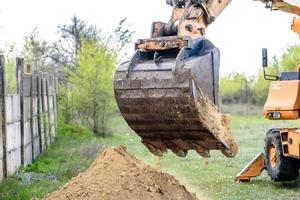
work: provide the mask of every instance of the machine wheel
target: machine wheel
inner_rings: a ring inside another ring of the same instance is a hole
[[[268,173],[272,180],[277,181],[289,181],[297,179],[299,175],[299,171],[298,160],[293,158],[287,157],[284,156],[282,150],[282,145],[281,141],[280,130],[278,129],[271,129],[267,134],[265,141],[266,166]]]

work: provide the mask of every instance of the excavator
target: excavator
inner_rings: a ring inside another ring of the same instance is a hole
[[[173,7],[172,15],[168,23],[158,21],[151,24],[151,37],[147,39],[139,39],[135,44],[135,52],[129,61],[122,63],[117,67],[114,79],[115,96],[120,112],[129,126],[141,137],[141,141],[153,155],[160,157],[169,150],[180,157],[186,157],[189,150],[195,150],[201,157],[208,158],[212,150],[221,151],[227,158],[234,158],[238,152],[238,145],[230,129],[231,120],[230,115],[223,114],[219,111],[218,102],[220,58],[220,51],[214,44],[205,37],[205,31],[231,2],[231,0],[166,0],[166,4]],[[258,154],[236,177],[236,181],[250,181],[252,177],[259,176],[265,168],[274,181],[285,181],[292,180],[298,177],[300,164],[300,129],[273,129],[267,132],[265,154]],[[282,72],[281,76],[267,75],[264,70],[268,65],[267,50],[263,49],[263,63],[265,79],[271,80],[269,95],[264,110],[264,116],[271,120],[290,120],[299,118],[300,102],[300,65],[296,72]],[[272,10],[279,10],[300,16],[300,0],[259,0]],[[295,17],[291,28],[300,35],[300,18]]]

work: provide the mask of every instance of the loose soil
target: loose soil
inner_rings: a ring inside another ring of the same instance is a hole
[[[198,88],[198,94],[196,104],[196,106],[198,110],[199,119],[203,126],[203,127],[207,128],[212,135],[214,135],[217,140],[228,145],[228,150],[226,149],[220,149],[225,156],[231,158],[236,156],[238,152],[238,146],[235,139],[230,130],[230,127],[231,119],[230,115],[224,115],[219,111],[218,107],[211,102],[200,88]]]
[[[160,172],[153,168],[143,163],[127,152],[125,146],[121,146],[111,148],[103,152],[94,162],[88,170],[74,178],[59,190],[45,197],[46,200],[70,200],[93,200],[97,199],[106,200],[155,200],[195,200],[197,199],[196,195],[189,192],[172,176],[168,174]]]

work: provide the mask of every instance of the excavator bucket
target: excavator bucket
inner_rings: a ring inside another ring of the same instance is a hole
[[[237,175],[235,180],[239,182],[249,182],[251,179],[252,178],[259,176],[265,168],[265,158],[264,154],[260,153],[259,153],[242,171]]]
[[[229,118],[221,114],[216,107],[218,100],[219,64],[220,55],[218,50],[212,43],[202,38],[194,42],[188,41],[189,45],[181,48],[168,49],[162,50],[151,50],[137,49],[131,60],[120,65],[117,69],[114,80],[115,94],[116,100],[120,111],[128,124],[141,138],[143,143],[149,150],[149,151],[157,156],[162,156],[165,151],[170,150],[174,152],[177,156],[186,157],[188,150],[196,150],[202,157],[210,157],[209,150],[220,150],[228,157],[234,157],[237,152],[237,145],[229,130]],[[156,44],[160,38],[157,39],[153,38],[151,44]]]

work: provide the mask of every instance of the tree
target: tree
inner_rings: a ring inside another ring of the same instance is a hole
[[[116,65],[123,49],[130,40],[133,34],[125,24],[126,19],[122,20],[111,35],[103,34],[94,26],[90,26],[85,22],[73,16],[70,24],[64,25],[59,27],[62,38],[60,43],[53,44],[52,54],[52,59],[64,66],[64,71],[63,76],[65,81],[61,81],[61,89],[60,104],[62,104],[60,111],[61,120],[67,122],[73,121],[80,122],[88,126],[98,135],[104,136],[108,131],[108,120],[111,113],[115,112],[116,105],[113,96],[113,76]]]
[[[7,94],[15,94],[16,92],[16,66],[15,68],[16,64],[15,59],[19,53],[18,52],[15,44],[13,43],[8,43],[5,45],[5,49],[1,50],[2,52],[0,53],[5,55],[5,89]]]
[[[250,96],[252,95],[251,92],[250,87],[252,83],[252,80],[242,73],[232,73],[221,77],[220,82],[220,91],[221,99],[222,103],[228,104],[235,103],[241,103],[246,104],[244,103],[249,103]]]
[[[221,99],[223,103],[249,103],[257,105],[262,105],[266,102],[269,91],[270,80],[264,80],[263,70],[259,70],[256,76],[252,79],[242,74],[234,73],[221,77],[220,82],[220,91]],[[296,67],[300,64],[300,45],[293,45],[288,47],[286,51],[282,55],[279,59],[274,56],[269,66],[266,70],[266,74],[275,75],[279,76],[281,71],[295,71]]]
[[[16,88],[17,84],[16,77],[15,59],[10,57],[6,57],[5,64],[5,89],[7,94],[15,94],[16,92]]]
[[[115,34],[110,38],[114,41],[116,41],[115,45],[113,49],[115,49],[119,54],[121,50],[125,48],[125,46],[131,42],[132,40],[133,35],[135,32],[130,30],[129,26],[126,24],[127,18],[123,18],[119,23],[114,32]],[[127,55],[125,51],[125,54],[121,56],[125,56]]]
[[[55,42],[54,43],[51,50],[51,57],[53,61],[59,64],[69,68],[73,68],[77,66],[78,56],[82,47],[83,41],[88,41],[98,37],[100,32],[95,26],[89,25],[83,20],[82,20],[76,16],[73,16],[70,23],[58,26],[58,33],[60,33],[61,39]]]
[[[113,76],[117,59],[115,55],[110,53],[110,50],[102,43],[95,38],[93,41],[84,41],[82,44],[82,48],[78,56],[78,64],[75,71],[69,71],[69,80],[73,85],[71,90],[72,102],[76,111],[84,122],[92,129],[95,134],[103,136],[107,133],[109,115],[115,110],[113,109],[114,105],[113,88]]]
[[[276,57],[273,57],[270,66],[266,69],[266,73],[269,74],[276,75],[280,75],[280,72],[285,71],[295,71],[296,67],[300,64],[300,46],[298,45],[292,45],[287,48],[287,49],[278,60]],[[266,102],[269,91],[269,89],[270,81],[264,79],[262,70],[260,70],[255,80],[253,87],[254,95],[255,93],[254,102],[257,104],[262,105]]]
[[[60,65],[70,68],[76,68],[78,60],[78,55],[82,47],[83,41],[92,41],[95,37],[99,40],[103,41],[103,45],[108,49],[119,55],[125,56],[126,52],[122,55],[121,51],[125,48],[126,44],[130,43],[132,39],[134,32],[130,30],[129,26],[127,24],[127,18],[122,19],[116,27],[113,34],[108,35],[102,34],[100,30],[96,26],[90,25],[88,23],[76,16],[73,16],[70,22],[66,24],[58,26],[58,32],[60,33],[61,39],[55,42],[51,49],[51,56],[52,60]]]
[[[293,46],[289,46],[284,54],[282,55],[281,60],[281,67],[283,71],[295,71],[296,67],[300,64],[300,46],[298,45],[291,45]]]
[[[49,53],[50,47],[46,41],[42,39],[39,38],[39,33],[37,28],[35,28],[27,37],[26,35],[24,42],[23,49],[21,53],[25,60],[27,62],[32,65],[32,70],[51,71],[49,70],[53,71],[54,70],[49,59]]]
[[[260,70],[257,75],[253,84],[253,89],[254,95],[252,98],[253,105],[254,104],[262,105],[266,102],[269,90],[270,81],[264,79],[263,70]],[[280,68],[279,60],[275,57],[273,57],[270,66],[266,69],[266,73],[268,74],[275,75],[279,75],[280,71],[281,71]]]

